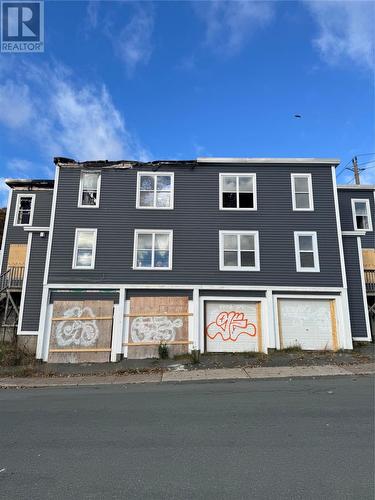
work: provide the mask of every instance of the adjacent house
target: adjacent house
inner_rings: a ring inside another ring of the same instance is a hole
[[[50,362],[100,362],[157,356],[159,342],[167,343],[172,356],[195,349],[205,352],[267,351],[295,346],[308,350],[352,349],[352,340],[371,341],[371,326],[375,313],[375,186],[336,186],[337,159],[293,158],[199,158],[195,160],[142,162],[128,161],[97,161],[81,162],[57,157],[55,180],[8,180],[9,200],[2,248],[0,289],[3,301],[18,311],[18,341],[35,351],[36,358]]]

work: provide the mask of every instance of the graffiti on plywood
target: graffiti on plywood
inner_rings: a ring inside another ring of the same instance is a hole
[[[214,321],[209,324],[206,328],[206,334],[209,339],[214,340],[219,336],[224,342],[229,341],[236,342],[241,335],[246,335],[252,337],[256,336],[256,325],[252,323],[246,318],[244,313],[232,311],[228,312],[223,311],[219,313]]]
[[[63,317],[69,318],[58,323],[55,334],[56,342],[59,347],[76,346],[88,347],[94,345],[99,335],[99,331],[95,319],[89,320],[80,320],[80,317],[90,318],[94,318],[95,316],[91,308],[87,307],[82,308],[77,306],[75,306],[63,312]]]
[[[131,338],[133,342],[159,342],[163,341],[166,342],[175,340],[177,329],[183,327],[183,322],[180,318],[172,320],[165,316],[152,316],[148,317],[137,317],[132,321],[131,330]]]

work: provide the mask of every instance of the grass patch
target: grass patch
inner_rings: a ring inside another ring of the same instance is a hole
[[[280,352],[285,353],[301,353],[303,352],[301,346],[297,344],[295,344],[295,345],[284,348],[280,350]]]

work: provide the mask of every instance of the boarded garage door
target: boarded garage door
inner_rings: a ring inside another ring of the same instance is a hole
[[[102,362],[108,362],[110,358],[112,334],[113,312],[113,300],[102,300],[70,301],[54,301],[53,306],[53,314],[51,328],[48,362],[57,363]]]
[[[261,302],[245,302],[237,301],[233,302],[219,301],[207,301],[205,307],[205,326],[206,352],[235,352],[262,351],[261,315]]]
[[[305,350],[337,350],[338,346],[336,323],[335,300],[327,299],[278,299],[279,332],[280,338],[280,347],[283,348],[298,346]]]
[[[128,344],[128,358],[143,358],[158,357],[158,347],[161,342],[165,342],[168,345],[170,357],[187,353],[189,342],[188,335],[189,329],[188,296],[135,296],[130,299],[129,327]]]

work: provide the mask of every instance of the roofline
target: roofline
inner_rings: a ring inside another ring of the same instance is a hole
[[[337,166],[340,162],[340,160],[336,158],[251,158],[247,157],[243,158],[229,157],[228,158],[222,157],[198,157],[197,160],[198,163],[224,163],[229,164],[234,163],[238,164],[242,163],[251,164],[283,165],[322,165]]]
[[[355,184],[353,185],[337,185],[338,190],[339,189],[343,189],[366,190],[375,190],[375,184],[373,185],[364,185],[358,184],[360,185]]]
[[[5,179],[5,184],[12,188],[23,188],[21,187],[29,188],[36,187],[40,189],[53,189],[54,185],[54,180],[48,179],[13,179],[7,178],[9,179]]]

